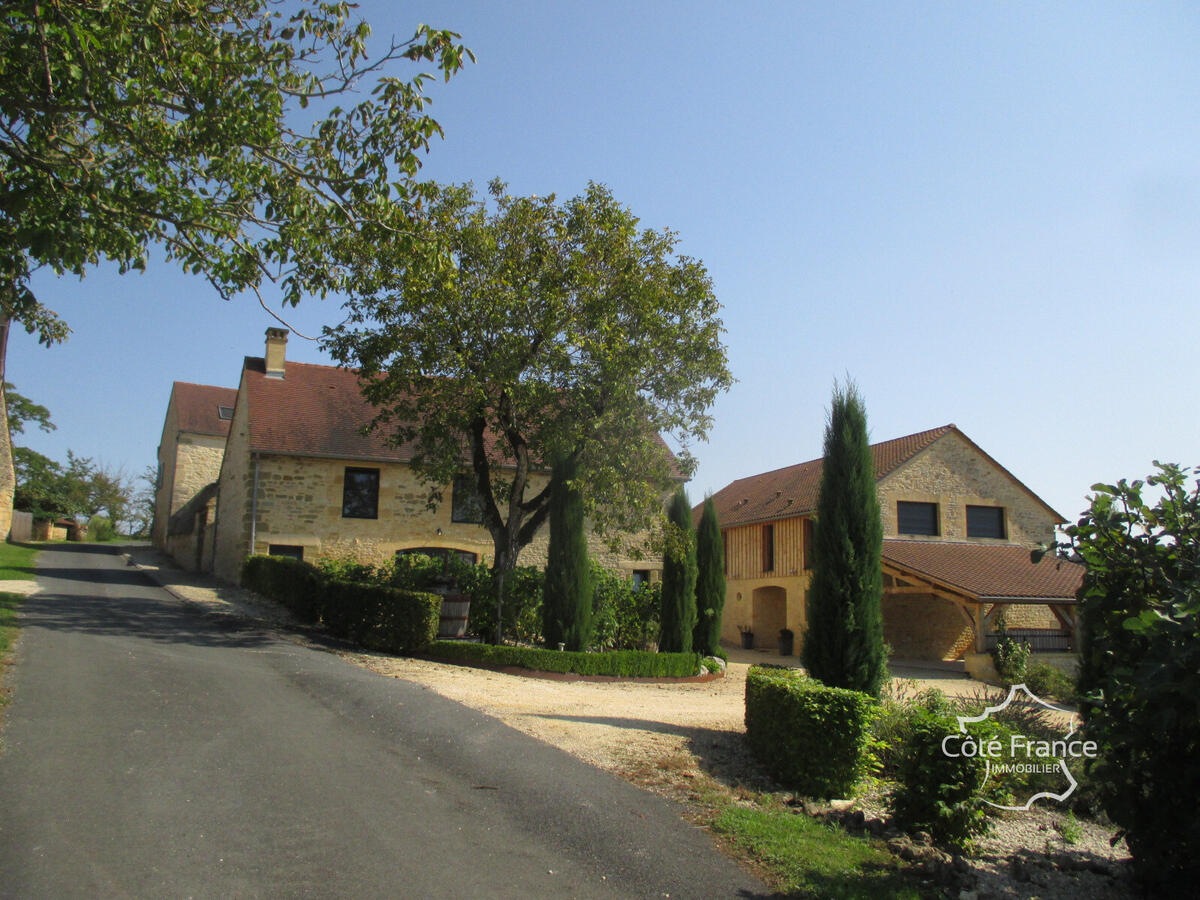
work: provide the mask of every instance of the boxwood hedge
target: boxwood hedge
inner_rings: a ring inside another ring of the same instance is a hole
[[[422,650],[436,639],[442,599],[434,594],[331,578],[307,563],[283,557],[254,556],[246,560],[242,572],[242,585],[282,604],[304,621],[323,623],[330,633],[372,649],[394,652]]]
[[[869,727],[876,703],[867,695],[853,690],[828,687],[794,669],[753,667],[747,672],[745,714],[747,742],[757,758],[782,785],[804,796],[827,798],[849,795],[865,771],[868,760]]]
[[[700,653],[656,653],[640,651],[616,651],[596,653],[561,651],[450,641],[435,641],[425,654],[436,659],[496,666],[512,666],[538,671],[624,677],[691,677],[702,671]]]

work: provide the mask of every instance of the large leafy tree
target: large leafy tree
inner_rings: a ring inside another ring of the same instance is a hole
[[[1100,743],[1100,755],[1087,771],[1090,783],[1108,815],[1126,834],[1137,871],[1152,896],[1180,896],[1194,892],[1200,873],[1200,821],[1194,804],[1200,793],[1200,477],[1200,470],[1156,463],[1159,472],[1143,480],[1094,485],[1090,507],[1076,524],[1066,529],[1070,552],[1087,565],[1080,592],[1082,645],[1080,679],[1085,736]],[[1143,495],[1148,486],[1154,497]]]
[[[0,378],[9,325],[15,323],[48,344],[65,339],[69,328],[33,292],[30,276],[39,269],[80,275],[104,259],[125,271],[144,268],[153,244],[187,271],[202,274],[223,297],[276,282],[286,303],[340,288],[344,272],[340,262],[359,239],[386,240],[399,251],[422,251],[404,218],[421,152],[440,128],[425,111],[427,71],[407,80],[384,74],[397,59],[431,62],[447,79],[469,55],[453,33],[420,26],[412,38],[367,59],[368,26],[351,20],[351,4],[301,0],[286,5],[268,0],[99,0],[87,3],[13,0],[0,13]],[[0,440],[0,523],[6,533],[12,478],[9,443]],[[366,77],[375,81],[371,92],[334,106]]]
[[[887,674],[885,648],[882,635],[882,519],[876,489],[873,457],[870,449],[865,407],[854,383],[835,387],[824,439],[824,455],[813,550],[813,575],[806,608],[807,626],[802,652],[804,665],[814,677],[831,686],[849,688],[877,696]]]
[[[510,197],[500,182],[491,183],[492,207],[467,186],[443,188],[420,212],[453,264],[439,270],[389,244],[378,246],[355,266],[346,323],[326,333],[326,346],[339,361],[360,367],[364,395],[380,412],[373,424],[413,450],[413,468],[430,486],[430,503],[440,502],[442,488],[465,470],[471,474],[494,546],[493,568],[506,573],[545,521],[557,477],[546,471],[546,462],[560,457],[576,466],[574,478],[594,530],[611,535],[639,530],[661,517],[663,494],[675,476],[694,467],[687,444],[706,435],[714,397],[730,384],[716,299],[702,263],[676,254],[674,233],[647,229],[600,184],[562,204],[553,197]],[[676,459],[666,452],[660,434],[671,436],[684,448]]]

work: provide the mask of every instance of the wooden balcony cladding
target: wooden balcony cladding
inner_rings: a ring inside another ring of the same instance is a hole
[[[723,529],[726,574],[728,578],[755,578],[775,576],[784,577],[802,575],[804,571],[804,523],[808,517],[794,517],[766,523],[756,523]],[[766,547],[764,541],[773,532],[773,552]],[[770,563],[771,569],[763,568]]]

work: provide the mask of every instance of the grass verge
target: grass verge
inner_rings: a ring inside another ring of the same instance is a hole
[[[769,797],[749,806],[727,801],[712,811],[708,827],[729,843],[739,856],[749,858],[764,870],[775,887],[789,896],[823,898],[885,900],[889,898],[920,898],[922,894],[891,853],[867,839],[857,837],[772,801]]]
[[[0,708],[7,702],[7,693],[2,686],[9,654],[17,636],[18,628],[16,622],[17,613],[24,595],[0,591]],[[38,551],[33,547],[3,543],[0,546],[0,589],[4,580],[19,580],[32,579],[35,574],[33,563]]]
[[[922,882],[921,873],[892,854],[880,840],[852,834],[811,817],[785,801],[792,795],[770,791],[760,772],[743,770],[735,757],[725,757],[718,767],[722,774],[711,773],[692,752],[685,750],[661,756],[631,757],[628,766],[617,773],[633,783],[686,805],[691,822],[710,831],[725,854],[744,863],[782,896],[810,898],[868,898],[872,900],[905,900],[938,895]],[[749,788],[745,779],[759,788]]]

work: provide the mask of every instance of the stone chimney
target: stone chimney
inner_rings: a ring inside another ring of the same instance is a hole
[[[266,330],[265,371],[267,377],[280,379],[284,378],[285,366],[285,355],[288,330],[283,328],[271,327]]]

